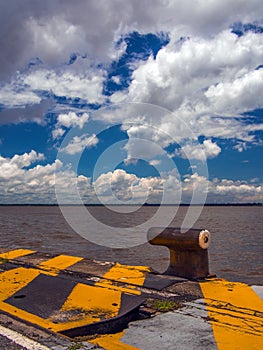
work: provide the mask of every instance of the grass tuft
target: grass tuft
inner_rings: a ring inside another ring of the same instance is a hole
[[[67,350],[78,350],[83,348],[83,343],[78,343],[80,342],[73,344],[69,346]]]
[[[152,307],[158,311],[162,312],[166,312],[178,309],[180,306],[177,302],[173,301],[165,300],[154,300],[152,306]]]

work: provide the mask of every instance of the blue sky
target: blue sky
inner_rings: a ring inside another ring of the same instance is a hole
[[[67,203],[79,202],[76,193],[84,203],[117,203],[121,204],[152,203],[205,203],[263,202],[263,16],[262,1],[179,1],[146,1],[121,2],[117,1],[62,1],[27,1],[11,0],[1,3],[0,110],[0,203]]]

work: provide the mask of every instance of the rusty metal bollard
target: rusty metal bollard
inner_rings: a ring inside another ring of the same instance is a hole
[[[190,229],[184,233],[182,233],[180,228],[175,228],[171,227],[163,228],[155,227],[148,230],[148,240],[150,244],[164,246],[168,247],[170,251],[170,264],[165,274],[177,276],[192,279],[206,278],[209,274],[208,249],[211,240],[209,231],[206,230]]]

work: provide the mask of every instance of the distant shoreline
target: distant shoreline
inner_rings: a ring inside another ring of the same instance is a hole
[[[258,206],[263,206],[263,203],[216,203],[196,204],[189,204],[185,203],[177,204],[150,204],[146,203],[141,206],[150,206],[154,207],[163,206],[178,206],[182,207],[195,206],[203,206],[207,207],[212,206]],[[52,207],[67,206],[81,206],[83,205],[75,204],[59,204],[61,205],[55,204],[40,204],[42,203],[36,204],[21,204],[17,203],[19,204],[0,204],[1,208],[2,207],[8,206],[6,207],[15,206],[22,206],[26,207],[33,206],[35,207],[40,206],[48,206]],[[100,204],[85,204],[86,207],[103,207],[106,205]],[[125,205],[125,204],[122,206],[140,206],[140,204],[129,204]],[[107,206],[121,206],[118,204],[107,204]]]

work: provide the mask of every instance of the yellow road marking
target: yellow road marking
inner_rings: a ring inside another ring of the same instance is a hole
[[[118,315],[121,305],[121,296],[124,291],[128,291],[131,294],[140,294],[140,291],[134,290],[135,286],[130,286],[129,283],[143,285],[146,274],[150,269],[146,267],[135,267],[117,264],[108,271],[103,277],[102,281],[97,282],[94,286],[79,283],[75,286],[60,310],[54,310],[54,314],[48,319],[44,319],[38,316],[4,302],[4,301],[26,286],[42,273],[54,276],[58,274],[60,270],[69,267],[84,258],[61,255],[42,263],[34,268],[17,268],[1,273],[0,276],[1,289],[0,296],[0,309],[18,317],[40,326],[57,332],[72,328],[79,327],[105,319],[114,317]],[[116,346],[125,349],[136,349],[132,347],[124,345],[114,336]],[[115,281],[128,283],[128,287],[123,287],[114,285]],[[107,336],[103,336],[103,343],[107,342]]]
[[[23,320],[25,320],[34,324],[38,325],[43,328],[53,330],[53,328],[54,324],[48,320],[42,318],[36,315],[32,314],[28,312],[6,303],[0,301],[0,309]]]
[[[101,336],[95,339],[89,340],[89,342],[95,345],[103,347],[104,349],[111,350],[133,350],[138,349],[138,348],[121,342],[121,339],[124,334],[124,331],[122,331],[122,332],[114,334],[105,335],[101,335]]]
[[[113,289],[127,293],[138,295],[140,295],[142,291],[136,290],[136,286],[140,286],[143,285],[146,275],[146,273],[150,271],[150,268],[145,266],[135,266],[123,265],[116,263],[110,270],[103,275],[103,279],[95,284],[98,286]],[[114,285],[113,281],[120,282],[127,284],[126,286],[118,286]]]
[[[56,276],[60,271],[65,269],[73,265],[82,260],[84,259],[80,257],[79,257],[63,255],[59,255],[40,264],[36,266],[43,271],[42,272],[42,273],[53,276]]]
[[[10,251],[4,253],[0,253],[0,259],[7,259],[9,260],[14,259],[18,257],[20,257],[31,254],[35,253],[37,251],[22,249],[18,249]],[[0,264],[2,263],[0,260]]]
[[[11,314],[16,316],[20,318],[39,325],[39,326],[53,330],[58,326],[52,322],[13,306],[3,301],[5,300],[26,286],[42,273],[50,275],[55,276],[59,273],[61,269],[68,267],[83,259],[83,258],[62,255],[46,261],[37,266],[41,269],[29,268],[17,268],[0,273],[0,309]]]
[[[219,350],[246,349],[263,349],[263,325],[262,321],[263,317],[263,302],[259,296],[248,286],[242,283],[234,283],[222,280],[212,280],[200,284],[204,296],[209,319],[213,329],[215,339]]]
[[[33,269],[29,269],[21,267],[19,268],[18,268],[3,272],[0,275],[0,282],[1,286],[0,293],[0,301],[2,301],[8,298],[21,289],[27,285],[37,277],[40,273],[40,271]]]
[[[111,289],[113,285],[112,281],[123,282],[129,284],[129,286],[128,288],[119,287],[115,287],[122,291],[134,294],[141,294],[141,292],[136,290],[131,289],[136,287],[130,285],[130,284],[134,284],[139,286],[143,285],[146,275],[146,273],[150,271],[150,268],[145,266],[133,266],[123,265],[116,263],[103,277],[105,280],[96,283],[97,286],[103,286]],[[102,347],[107,350],[133,350],[137,348],[127,344],[121,342],[121,338],[125,331],[118,333],[114,334],[102,335],[90,341],[90,342],[94,344]]]
[[[58,323],[53,329],[57,332],[64,330],[82,326],[94,323],[104,319],[112,318],[118,315],[121,302],[121,292],[113,290],[82,284],[77,284],[74,288],[58,313],[58,320],[64,316],[67,321]],[[56,320],[56,316],[50,319],[51,321]]]
[[[103,275],[103,278],[115,281],[131,284],[139,285],[139,286],[143,285],[145,278],[146,273],[150,271],[150,268],[146,266],[134,266],[124,265],[117,263],[110,269],[110,270]]]
[[[103,279],[92,286],[79,283],[74,288],[59,312],[49,319],[53,321],[64,317],[68,321],[59,323],[52,329],[57,332],[72,328],[94,323],[104,319],[112,318],[118,315],[121,304],[121,296],[122,292],[140,295],[141,291],[134,290],[135,286],[124,287],[114,285],[115,280],[128,283],[132,282],[141,285],[144,283],[146,273],[150,268],[140,266],[136,267],[126,265],[122,265],[117,263],[107,272],[103,275]],[[73,310],[79,310],[78,314],[74,314]]]
[[[51,328],[51,323],[37,316],[20,309],[9,304],[3,301],[7,299],[34,280],[41,272],[38,270],[29,268],[29,269],[22,267],[0,273],[0,282],[1,286],[0,293],[0,310],[4,311],[27,321],[38,324],[45,328]]]

